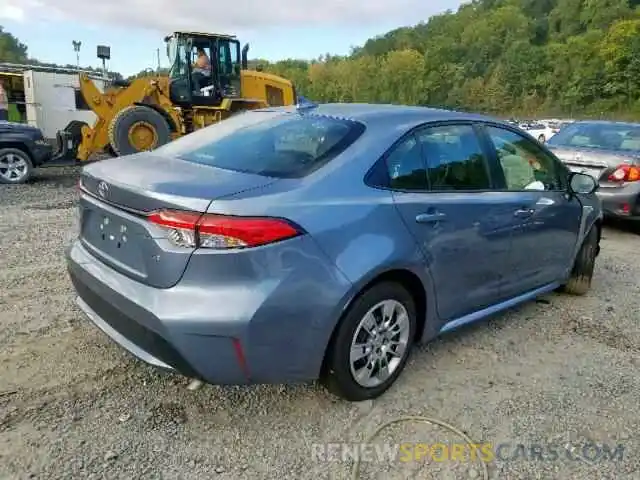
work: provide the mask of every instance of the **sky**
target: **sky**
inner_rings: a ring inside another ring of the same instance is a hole
[[[110,69],[127,76],[148,68],[157,68],[157,49],[160,48],[161,66],[168,67],[163,39],[165,35],[177,30],[184,30],[236,34],[241,42],[250,44],[249,57],[276,60],[287,58],[315,58],[326,53],[347,54],[353,46],[362,45],[367,39],[400,26],[416,24],[449,9],[456,10],[463,0],[234,0],[227,2],[199,0],[98,0],[94,2],[83,0],[0,0],[0,24],[29,47],[29,55],[41,61],[63,64],[76,64],[76,56],[71,42],[81,41],[80,63],[85,66],[101,66],[101,61],[96,58],[96,45],[108,45],[111,49]]]

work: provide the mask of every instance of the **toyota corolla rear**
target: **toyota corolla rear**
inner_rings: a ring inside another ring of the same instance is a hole
[[[640,219],[640,125],[636,124],[605,122],[577,122],[566,127],[549,141],[549,148],[573,171],[587,173],[595,178],[599,184],[598,196],[602,202],[604,212],[607,216],[628,219]]]
[[[67,252],[69,275],[78,294],[78,304],[95,325],[123,347],[150,364],[214,383],[282,382],[310,380],[317,376],[336,310],[350,284],[328,260],[304,227],[289,219],[264,214],[267,203],[273,212],[274,197],[286,202],[288,197],[301,189],[307,175],[341,153],[363,132],[360,124],[321,117],[314,119],[257,111],[189,135],[154,152],[107,160],[84,167],[80,182],[80,235]],[[227,214],[234,201],[247,205],[246,215]]]

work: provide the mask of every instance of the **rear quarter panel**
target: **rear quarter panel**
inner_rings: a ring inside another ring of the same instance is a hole
[[[397,211],[390,192],[369,187],[364,182],[364,177],[370,168],[402,132],[387,131],[386,137],[372,132],[367,133],[342,155],[309,177],[293,180],[282,180],[263,187],[214,201],[209,208],[209,212],[243,215],[262,215],[287,218],[301,226],[310,236],[326,256],[326,260],[343,274],[349,283],[327,321],[333,328],[343,312],[358,293],[369,283],[385,272],[398,269],[411,271],[422,282],[427,298],[433,298],[433,286],[421,252],[415,239],[407,229]]]

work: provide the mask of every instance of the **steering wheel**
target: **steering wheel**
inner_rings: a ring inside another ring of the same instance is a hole
[[[291,154],[296,156],[296,160],[303,164],[303,165],[307,165],[314,162],[316,158],[315,157],[314,155],[308,152],[300,151],[290,151]]]

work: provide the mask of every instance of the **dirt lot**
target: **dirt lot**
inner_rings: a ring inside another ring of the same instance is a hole
[[[324,459],[317,455],[321,444],[345,442],[352,446],[387,420],[407,415],[425,415],[440,418],[463,430],[477,443],[504,444],[499,457],[488,465],[490,478],[521,479],[640,479],[640,402],[640,333],[637,301],[640,297],[640,243],[638,233],[607,228],[591,295],[578,299],[555,294],[485,323],[468,328],[419,349],[396,387],[380,400],[355,405],[337,401],[317,386],[232,388],[208,386],[190,392],[187,379],[161,374],[131,358],[85,321],[74,305],[73,294],[65,272],[62,251],[74,236],[75,171],[44,171],[32,185],[0,189],[0,478],[143,478],[300,479],[349,478],[353,461],[334,451]],[[483,478],[480,463],[440,461],[435,457],[417,462],[365,458],[361,478]],[[378,440],[391,446],[403,442],[451,442],[457,439],[438,427],[413,424],[386,429]],[[609,459],[590,443],[624,448],[622,459]],[[552,458],[551,446],[562,446],[558,459]],[[542,457],[531,456],[531,448],[541,447]]]

